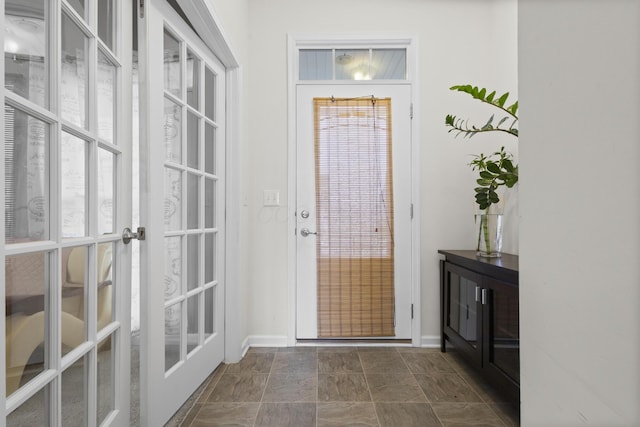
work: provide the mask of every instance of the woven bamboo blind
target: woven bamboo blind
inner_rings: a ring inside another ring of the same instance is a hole
[[[369,337],[394,336],[394,261],[391,108],[391,100],[367,98],[351,99],[315,98],[314,103],[314,124],[317,230],[317,264],[318,338]]]

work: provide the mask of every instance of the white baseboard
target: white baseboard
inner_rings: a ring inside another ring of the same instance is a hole
[[[242,354],[244,356],[250,347],[288,347],[288,336],[262,335],[248,335],[242,343]],[[440,335],[422,335],[419,346],[423,348],[440,348]],[[382,345],[380,344],[371,344],[374,345]]]
[[[420,347],[425,348],[439,348],[441,344],[441,339],[440,335],[423,335],[421,338]]]
[[[243,343],[243,349],[251,347],[288,347],[288,336],[256,335],[249,335]]]

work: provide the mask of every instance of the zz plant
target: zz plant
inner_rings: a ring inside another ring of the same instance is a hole
[[[469,125],[468,120],[462,119],[454,115],[447,115],[445,121],[446,126],[450,128],[448,132],[454,132],[456,136],[461,135],[465,138],[471,138],[479,133],[498,132],[506,133],[518,138],[517,121],[518,102],[507,105],[509,93],[497,96],[495,91],[488,93],[487,89],[469,85],[459,85],[450,87],[450,90],[465,93],[497,110],[500,117],[496,122],[496,115],[492,114],[483,126]],[[489,208],[493,205],[499,203],[500,199],[497,191],[500,186],[513,187],[518,181],[518,166],[514,164],[512,154],[505,151],[503,146],[499,151],[487,156],[482,153],[475,156],[469,164],[474,171],[478,171],[479,175],[475,189],[475,199],[480,209],[486,213],[490,213]],[[480,215],[481,221],[479,225],[478,251],[484,241],[484,256],[499,256],[499,248],[492,248],[489,236],[489,215]]]
[[[461,135],[465,138],[471,138],[477,134],[491,132],[503,132],[518,137],[518,129],[515,127],[518,121],[517,113],[518,107],[517,101],[507,106],[508,92],[496,98],[496,91],[488,92],[486,88],[480,88],[470,85],[458,85],[450,87],[450,90],[466,93],[474,98],[499,110],[502,117],[496,122],[495,114],[491,115],[486,123],[481,126],[469,125],[468,120],[462,119],[454,115],[446,115],[445,125],[450,128],[448,132],[455,132],[455,137]],[[518,181],[518,166],[513,163],[513,156],[502,148],[498,151],[486,157],[483,153],[475,156],[473,161],[469,163],[473,170],[479,172],[479,177],[476,182],[478,186],[474,189],[476,202],[480,209],[488,213],[490,206],[500,201],[497,191],[500,186],[513,187]]]

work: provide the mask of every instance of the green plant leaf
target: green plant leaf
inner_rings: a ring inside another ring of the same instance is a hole
[[[494,176],[491,172],[487,171],[480,171],[479,176],[480,174],[480,177],[488,180],[492,180],[494,177]]]
[[[492,102],[496,93],[496,91],[492,91],[486,98],[486,101],[490,103]]]
[[[504,94],[496,101],[498,106],[503,107],[509,95],[509,92],[508,92]]]
[[[498,164],[492,162],[488,162],[490,163],[487,163],[486,167],[488,171],[494,174],[500,174],[502,171]]]

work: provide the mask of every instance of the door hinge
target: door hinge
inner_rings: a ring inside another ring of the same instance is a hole
[[[144,18],[144,12],[145,0],[139,0],[139,12],[140,18]]]
[[[414,306],[415,305],[411,304],[411,319],[415,318],[414,317]]]
[[[410,218],[413,219],[414,217],[414,207],[413,202],[410,206]]]
[[[413,103],[411,103],[410,106],[410,117],[412,120],[414,115],[413,110]]]

